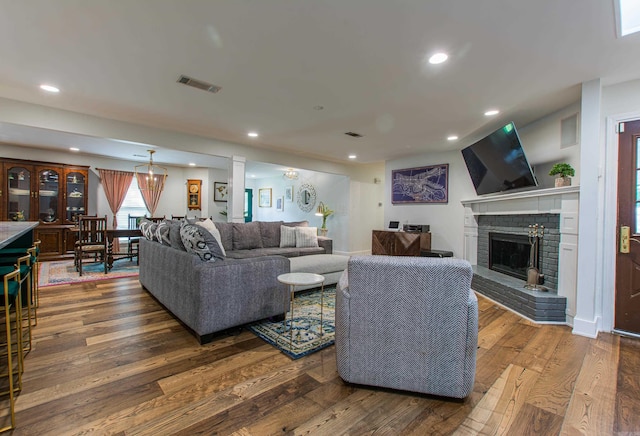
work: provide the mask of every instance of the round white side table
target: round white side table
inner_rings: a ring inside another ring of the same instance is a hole
[[[289,285],[291,314],[290,321],[290,339],[289,350],[292,351],[293,335],[294,303],[295,286],[300,286],[321,285],[321,297],[320,318],[319,335],[323,336],[323,323],[324,285],[325,277],[321,275],[312,273],[296,272],[298,273],[288,273],[279,275],[276,279],[280,282]],[[286,330],[286,311],[283,323],[283,334]]]

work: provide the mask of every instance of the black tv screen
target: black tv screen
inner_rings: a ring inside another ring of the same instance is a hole
[[[510,190],[537,186],[537,181],[527,160],[514,124],[509,123],[477,142],[463,149],[462,153],[477,194],[480,195],[500,192]]]

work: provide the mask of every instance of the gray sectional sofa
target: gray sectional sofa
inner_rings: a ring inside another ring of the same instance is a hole
[[[255,222],[251,223],[215,223],[220,233],[221,240],[226,252],[226,257],[212,261],[204,261],[199,257],[186,251],[177,244],[168,242],[180,240],[175,234],[156,240],[141,238],[139,248],[140,284],[195,334],[201,343],[209,342],[217,332],[270,317],[283,315],[287,307],[289,296],[283,285],[276,280],[278,275],[290,272],[290,257],[318,254],[330,254],[332,250],[331,238],[323,238],[318,241],[318,247],[280,247],[280,225],[286,225],[282,222],[268,223]],[[175,232],[180,226],[174,222],[169,224],[169,232]],[[307,222],[285,223],[291,227],[303,227]]]

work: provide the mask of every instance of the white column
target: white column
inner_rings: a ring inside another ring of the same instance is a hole
[[[244,222],[244,209],[245,187],[245,172],[246,158],[241,156],[232,156],[230,160],[229,176],[228,181],[228,192],[229,196],[228,203],[228,213],[227,218],[229,222]]]
[[[464,235],[463,254],[463,258],[468,261],[473,265],[477,265],[478,226],[477,219],[474,214],[473,207],[469,205],[464,205]]]
[[[596,337],[599,330],[600,315],[598,311],[596,282],[597,278],[598,228],[598,218],[599,194],[599,182],[600,132],[601,118],[600,114],[601,102],[601,84],[599,78],[582,84],[581,122],[580,179],[580,191],[577,278],[576,312],[574,320],[573,333],[589,337]]]

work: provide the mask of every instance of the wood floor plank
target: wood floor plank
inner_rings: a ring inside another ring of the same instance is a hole
[[[328,434],[340,434],[345,429],[364,419],[365,415],[377,404],[384,395],[384,393],[374,390],[370,390],[363,389],[355,392],[331,407],[325,410],[310,420],[297,427],[293,432],[294,435],[298,435],[315,434],[321,432]]]
[[[337,373],[334,346],[294,361],[247,330],[236,329],[203,346],[131,277],[47,288],[42,289],[38,326],[34,328],[33,350],[25,357],[24,387],[17,400],[18,427],[13,435],[64,435],[97,434],[121,435],[210,434],[262,435],[277,434],[330,434],[434,435],[467,434],[605,434],[608,428],[616,435],[631,434],[640,426],[640,382],[636,373],[640,363],[640,340],[601,334],[597,340],[572,335],[570,327],[533,324],[479,295],[479,343],[475,383],[469,398],[458,400],[344,383]],[[0,399],[0,419],[6,419],[7,411]]]
[[[619,337],[602,333],[595,342],[591,342],[576,382],[574,392],[565,416],[561,433],[566,435],[577,434],[593,434],[602,435],[613,434],[614,428],[616,397],[616,378],[618,363]]]
[[[565,335],[569,334],[567,326],[546,326],[537,331],[527,345],[518,356],[514,359],[513,364],[521,366],[541,373],[551,357],[556,350],[559,343]]]
[[[178,436],[190,436],[196,434],[228,434],[239,429],[239,423],[243,423],[243,427],[254,423],[262,416],[267,415],[273,411],[288,404],[295,402],[296,398],[304,395],[318,386],[318,382],[306,374],[300,375],[255,396],[250,400],[242,402],[218,414],[210,414],[203,419],[194,424],[184,428],[174,434]]]
[[[640,340],[626,337],[621,337],[619,343],[620,347],[617,380],[616,416],[615,431],[619,434],[631,434],[640,432],[640,403],[638,400],[640,389]]]
[[[456,431],[454,435],[510,435],[510,429],[516,415],[525,403],[528,394],[538,377],[539,373],[514,365],[509,365],[503,373]]]
[[[582,367],[585,355],[589,349],[590,339],[567,332],[556,348],[552,356],[542,372],[527,401],[530,404],[558,416],[564,416],[574,391],[575,383]]]
[[[504,335],[508,333],[519,320],[518,316],[511,312],[503,312],[502,314],[485,327],[480,329],[481,334],[479,334],[478,341],[478,348],[491,349]]]

